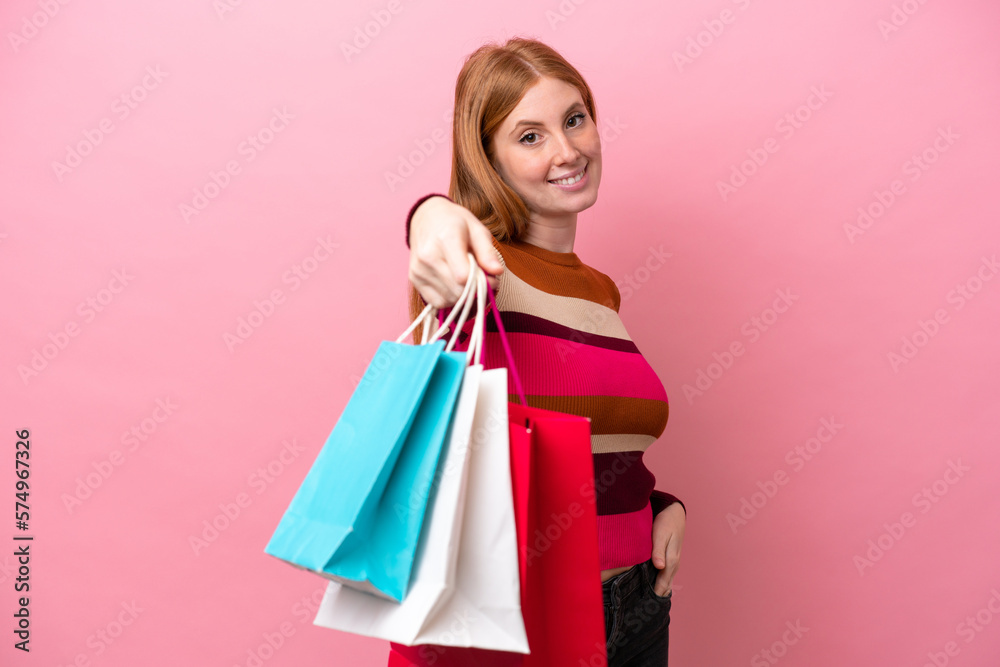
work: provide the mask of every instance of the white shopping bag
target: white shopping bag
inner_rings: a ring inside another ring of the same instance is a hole
[[[472,433],[470,470],[454,591],[415,643],[473,647],[522,653],[530,653],[521,610],[517,539],[515,526],[509,450],[507,368],[498,368],[482,372],[480,398]]]
[[[409,591],[401,603],[381,598],[330,581],[314,622],[320,626],[388,640],[408,645],[425,644],[469,647],[529,653],[520,604],[520,587],[509,452],[507,369],[482,370],[481,360],[466,369],[439,481],[429,502]],[[469,352],[481,358],[486,277],[475,264],[479,307]]]

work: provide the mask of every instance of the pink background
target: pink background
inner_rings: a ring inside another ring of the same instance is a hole
[[[690,514],[671,618],[671,665],[996,665],[1000,652],[1000,552],[998,484],[1000,278],[996,280],[1000,85],[997,3],[987,0],[939,2],[746,0],[705,2],[413,4],[284,2],[178,3],[14,1],[2,5],[0,276],[4,286],[0,355],[5,512],[13,510],[15,429],[31,431],[31,654],[13,650],[14,518],[7,513],[0,535],[0,663],[41,665],[254,665],[383,665],[388,643],[317,628],[310,621],[324,582],[264,555],[263,547],[381,339],[394,339],[406,327],[404,215],[418,195],[447,189],[454,80],[465,57],[485,41],[526,34],[550,43],[579,68],[595,92],[606,160],[600,200],[580,216],[576,253],[620,284],[626,327],[666,384],[672,407],[667,431],[646,457],[662,488],[683,498]],[[373,21],[372,11],[386,24],[350,58],[341,48]],[[209,543],[191,546],[208,521],[226,525],[221,506],[235,516]],[[211,199],[187,220],[182,212],[206,186]],[[659,270],[647,271],[651,246],[672,254]],[[257,308],[247,340],[226,341]],[[57,174],[71,147],[82,145],[79,162]],[[780,289],[792,293],[791,306],[770,312]],[[879,215],[852,233],[861,206]]]

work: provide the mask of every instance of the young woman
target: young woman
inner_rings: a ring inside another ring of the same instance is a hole
[[[427,195],[415,203],[407,220],[411,321],[430,303],[442,310],[455,304],[469,275],[467,253],[472,252],[489,277],[530,406],[591,417],[600,556],[609,666],[664,666],[667,660],[671,584],[678,567],[686,520],[684,504],[669,494],[654,489],[655,478],[642,462],[642,453],[662,434],[668,417],[667,397],[662,384],[629,337],[618,314],[622,299],[613,279],[584,263],[573,251],[579,213],[595,204],[602,173],[601,146],[593,94],[580,74],[553,49],[535,40],[514,38],[501,45],[487,44],[470,55],[456,81],[452,173],[449,195]],[[485,368],[507,366],[502,354],[488,353],[494,341],[486,346]],[[469,321],[459,342],[467,344]]]

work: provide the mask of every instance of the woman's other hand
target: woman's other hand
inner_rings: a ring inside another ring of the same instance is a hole
[[[479,265],[487,273],[487,281],[495,293],[497,286],[497,276],[504,270],[492,242],[492,234],[470,210],[443,197],[430,197],[419,206],[413,215],[410,227],[410,257],[408,278],[426,302],[441,310],[457,303],[469,277],[470,269],[467,253],[471,252]]]
[[[660,570],[657,576],[653,592],[660,596],[666,596],[672,587],[672,580],[678,568],[686,523],[686,514],[681,504],[676,502],[671,504],[657,514],[653,521],[652,536],[653,548],[651,556],[654,566]]]

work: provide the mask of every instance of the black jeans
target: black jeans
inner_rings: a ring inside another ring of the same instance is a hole
[[[654,581],[659,572],[650,559],[603,582],[604,611],[607,646],[608,667],[663,667],[667,666],[669,627],[672,590],[665,596],[657,596],[654,591]]]

